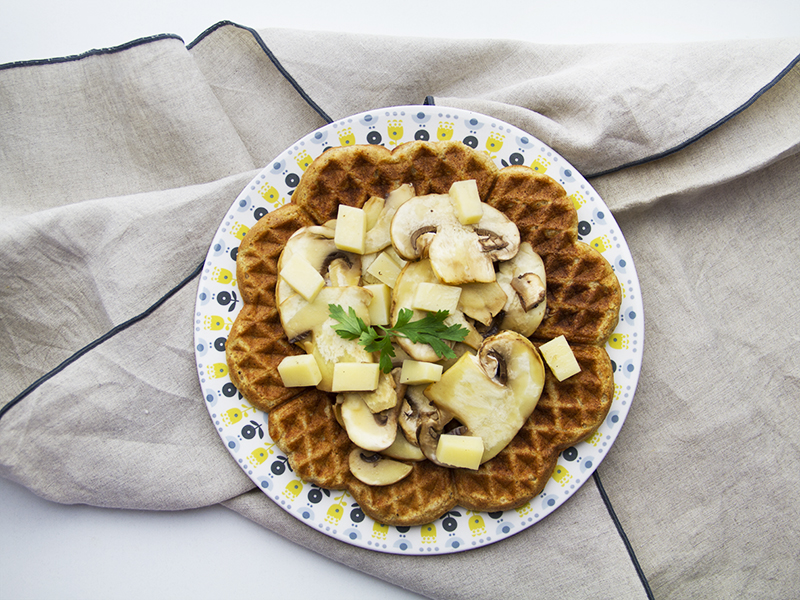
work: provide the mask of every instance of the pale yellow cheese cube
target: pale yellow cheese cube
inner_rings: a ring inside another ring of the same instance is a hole
[[[367,215],[365,211],[359,208],[339,204],[334,237],[335,246],[339,249],[361,255],[365,252],[366,243],[367,221]]]
[[[315,386],[322,380],[321,372],[314,356],[307,354],[292,356],[286,356],[277,367],[278,372],[285,387],[292,387]]]
[[[411,360],[404,360],[401,368],[400,383],[403,384],[413,385],[438,382],[441,378],[444,367],[440,364]]]
[[[436,458],[442,463],[453,467],[470,469],[475,470],[479,469],[484,452],[484,444],[482,439],[477,436],[442,434],[439,439],[436,452]]]
[[[541,345],[539,349],[543,357],[553,373],[560,382],[582,371],[564,335],[562,335],[546,343]]]
[[[478,223],[481,219],[483,215],[483,205],[479,195],[476,181],[473,179],[453,183],[449,191],[449,195],[453,204],[455,214],[461,224],[468,225]]]
[[[332,380],[332,392],[357,391],[372,391],[377,389],[379,382],[380,368],[378,363],[344,363],[335,363]]]
[[[381,252],[375,260],[367,267],[367,272],[381,282],[393,289],[397,279],[402,268],[385,252]]]
[[[390,244],[384,251],[393,261],[399,265],[401,269],[406,265],[408,261],[399,256],[395,248]]]
[[[391,308],[391,288],[383,283],[378,284],[372,284],[361,286],[372,294],[372,298],[369,307],[370,325],[386,325],[390,324]]]
[[[445,310],[452,314],[456,311],[461,294],[461,287],[427,282],[422,282],[417,285],[411,307],[415,309],[435,312],[441,310]]]
[[[319,292],[325,286],[325,281],[321,274],[300,254],[294,254],[282,267],[279,276],[304,298],[311,303],[314,300]]]

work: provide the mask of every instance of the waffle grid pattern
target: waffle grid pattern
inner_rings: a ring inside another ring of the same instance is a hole
[[[227,349],[231,380],[252,404],[269,412],[270,436],[287,456],[293,469],[307,482],[331,489],[348,489],[366,514],[381,524],[416,525],[429,523],[456,505],[479,511],[507,510],[521,506],[542,491],[562,450],[590,436],[603,421],[613,400],[613,370],[603,346],[616,325],[622,296],[612,268],[598,252],[577,240],[577,212],[559,183],[522,166],[498,170],[488,157],[459,143],[413,142],[390,151],[381,147],[351,147],[326,151],[307,169],[293,197],[293,202],[263,217],[248,233],[239,252],[237,272],[245,304],[231,331]],[[284,355],[300,353],[283,335],[274,300],[278,256],[285,242],[297,228],[334,218],[339,202],[360,207],[373,195],[384,195],[405,182],[413,184],[418,195],[447,192],[453,181],[476,178],[482,197],[517,223],[523,240],[529,241],[544,260],[548,276],[548,314],[532,339],[537,344],[563,333],[568,338],[583,369],[579,375],[559,383],[548,370],[543,394],[532,416],[507,448],[475,472],[445,469],[426,461],[416,464],[410,476],[394,485],[379,487],[366,486],[350,475],[346,460],[352,445],[333,415],[334,395],[313,390],[288,390],[282,387],[275,368]]]

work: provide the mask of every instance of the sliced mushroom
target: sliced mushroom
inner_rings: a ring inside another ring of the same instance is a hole
[[[438,461],[436,451],[439,437],[444,429],[452,420],[452,414],[435,406],[424,394],[424,385],[408,386],[398,421],[402,435],[410,445],[418,448],[425,458],[441,466],[447,466]]]
[[[406,386],[398,383],[399,379],[400,369],[398,368],[393,370],[391,374],[380,373],[378,387],[374,391],[366,392],[352,392],[352,394],[360,397],[367,405],[373,413],[379,413],[397,407],[401,402],[405,394]]]
[[[443,427],[452,420],[452,414],[441,410],[434,406],[424,393],[425,385],[415,385],[407,387],[398,418],[398,424],[405,438],[413,445],[418,445],[418,433],[420,426],[420,420],[423,415],[437,413],[435,420],[441,422]]]
[[[325,278],[327,285],[341,286],[346,285],[358,285],[361,268],[359,256],[350,253],[344,252],[336,248],[333,237],[334,230],[326,226],[304,227],[295,232],[287,242],[279,258],[277,266],[279,272],[288,261],[296,254],[303,256],[307,262]],[[279,305],[295,292],[283,278],[279,278],[276,285],[276,301]]]
[[[335,236],[336,219],[333,219],[322,225],[307,226],[307,231],[312,234],[329,239],[333,240]]]
[[[458,309],[466,315],[487,326],[491,324],[492,320],[503,308],[507,301],[507,294],[496,281],[488,283],[470,283],[461,285],[462,292],[459,301]]]
[[[545,373],[544,366],[537,350],[527,338],[513,331],[504,331],[485,340],[477,355],[465,354],[449,369],[444,372],[440,381],[430,385],[425,390],[425,395],[439,408],[451,412],[456,419],[467,428],[470,435],[482,438],[484,445],[484,454],[481,462],[486,462],[498,454],[513,438],[534,410],[543,390]]]
[[[329,255],[326,258],[321,269],[323,277],[326,277],[326,285],[337,287],[352,286],[358,286],[360,282],[361,272],[361,261],[359,256],[341,251]]]
[[[528,242],[522,242],[516,256],[508,261],[500,263],[496,281],[507,294],[507,301],[503,309],[503,318],[500,324],[501,328],[516,331],[527,337],[532,336],[545,316],[546,308],[546,275],[543,261]],[[531,307],[526,309],[526,305]]]
[[[390,458],[401,460],[418,461],[425,460],[426,457],[419,447],[409,442],[405,436],[399,431],[392,445],[380,452],[381,454]]]
[[[411,234],[410,239],[411,246],[415,253],[421,258],[428,258],[428,249],[433,241],[438,230],[438,226],[432,225],[419,227]]]
[[[476,329],[484,339],[496,334],[502,330],[501,324],[505,318],[505,314],[502,309],[492,320],[490,324],[484,325],[480,323],[476,323]]]
[[[378,196],[371,196],[362,207],[362,209],[365,213],[366,217],[366,224],[367,230],[372,229],[377,222],[385,205],[385,199]]]
[[[458,219],[448,194],[433,194],[413,198],[402,205],[395,214],[390,229],[392,242],[399,255],[406,260],[413,260],[427,256],[439,280],[443,283],[454,285],[465,283],[495,281],[494,262],[509,259],[516,255],[520,241],[518,227],[501,212],[485,204],[482,220],[473,225],[463,225]]]
[[[349,465],[351,473],[359,480],[370,486],[381,486],[393,484],[408,476],[413,469],[411,465],[384,457],[379,454],[366,451],[360,448],[354,448],[349,455]]]
[[[370,254],[379,252],[384,249],[391,246],[390,226],[397,209],[414,196],[414,187],[410,184],[404,184],[390,193],[385,200],[376,197],[372,198],[365,204],[364,208],[368,213],[368,228],[365,241],[365,253]],[[369,222],[374,218],[374,223]]]
[[[434,283],[438,281],[432,267],[430,260],[424,259],[408,263],[402,270],[395,283],[392,293],[392,323],[396,324],[401,309],[408,309],[413,311],[412,321],[424,318],[426,312],[411,308],[417,287],[421,283]],[[439,361],[439,357],[430,345],[412,342],[405,337],[397,337],[396,341],[398,346],[412,358],[419,361],[434,362]],[[463,313],[457,311],[446,318],[445,324],[450,325],[458,323],[470,331],[464,342],[476,348],[482,343],[482,337],[464,317]]]
[[[546,299],[546,290],[541,278],[537,274],[530,272],[526,272],[511,279],[511,287],[516,291],[519,296],[523,310],[527,312],[534,308]]]
[[[372,362],[372,354],[367,352],[356,340],[347,340],[342,338],[331,328],[335,322],[329,315],[328,304],[338,304],[346,310],[353,308],[358,316],[369,324],[369,305],[372,295],[362,287],[349,287],[324,287],[310,304],[298,294],[291,295],[279,307],[281,322],[288,339],[316,358],[322,375],[322,380],[317,388],[324,391],[331,391],[334,365],[338,362]]]
[[[437,453],[439,440],[444,430],[446,424],[443,416],[443,412],[438,410],[433,412],[425,412],[420,414],[418,422],[417,439],[417,444],[422,452],[428,460],[440,466],[447,467],[448,465],[439,460]]]
[[[341,419],[348,436],[352,442],[361,448],[377,452],[390,447],[394,441],[398,430],[397,418],[400,405],[374,414],[358,394],[344,393],[337,396]]]

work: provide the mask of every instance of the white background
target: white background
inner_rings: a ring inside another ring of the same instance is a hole
[[[509,38],[541,43],[683,42],[742,38],[746,39],[800,36],[800,3],[793,0],[672,0],[663,4],[638,0],[528,0],[513,2],[507,0],[473,3],[462,0],[405,0],[388,4],[372,0],[284,0],[280,2],[265,0],[198,0],[183,3],[175,0],[139,0],[130,3],[111,0],[0,0],[0,63],[78,54],[93,48],[113,47],[137,38],[162,33],[179,34],[187,44],[213,24],[224,19],[255,28],[273,27],[411,36],[458,38]]]
[[[634,0],[564,0],[513,2],[498,0],[476,4],[459,1],[410,0],[389,4],[359,0],[286,0],[282,2],[247,0],[200,0],[184,3],[171,0],[139,0],[132,2],[81,0],[26,0],[19,2],[0,0],[0,64],[80,54],[91,49],[117,46],[138,38],[164,33],[179,34],[187,44],[219,20],[230,20],[256,29],[270,27],[408,36],[459,38],[501,38],[555,44],[628,43],[651,42],[662,43],[800,36],[800,3],[795,0],[763,0],[757,4],[740,0],[676,0],[660,5]],[[0,599],[220,598],[230,596],[260,598],[324,597],[328,600],[376,597],[386,600],[420,597],[338,564],[294,544],[219,506],[177,513],[155,513],[57,505],[41,499],[17,485],[0,478]]]

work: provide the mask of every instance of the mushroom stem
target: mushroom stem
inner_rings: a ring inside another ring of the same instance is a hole
[[[476,229],[475,232],[479,237],[479,243],[484,252],[495,252],[506,248],[509,244],[503,237],[490,230],[482,229]]]
[[[436,226],[426,226],[418,229],[413,232],[410,237],[410,241],[412,248],[420,254],[421,254],[422,250],[419,246],[420,238],[428,234],[434,234],[438,231]],[[430,241],[423,241],[422,243],[426,248],[430,243]]]
[[[511,286],[518,295],[523,308],[526,312],[536,307],[545,299],[546,295],[545,285],[537,274],[531,273],[524,273],[514,277],[511,281]]]

